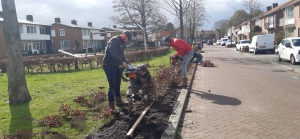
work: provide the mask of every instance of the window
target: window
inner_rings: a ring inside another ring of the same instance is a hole
[[[40,34],[46,34],[45,28],[43,27],[41,27],[40,30]]]
[[[66,50],[70,50],[70,41],[68,40],[62,40],[64,41],[60,41],[61,49]]]
[[[285,45],[287,45],[291,46],[291,42],[288,40],[286,40],[285,43]]]
[[[107,33],[107,37],[111,37],[111,33]]]
[[[60,29],[60,36],[65,36],[65,30],[64,29]]]
[[[290,19],[290,18],[294,18],[294,7],[293,6],[288,8],[287,9],[287,18]]]
[[[27,33],[31,34],[35,34],[36,32],[36,27],[32,26],[27,26]]]
[[[273,18],[274,20],[273,16],[269,16],[269,25],[271,25],[274,23],[273,20],[274,22]]]
[[[90,30],[88,29],[82,29],[83,33],[83,36],[89,36],[90,34]]]
[[[55,30],[51,30],[51,36],[54,37],[56,36],[56,34]]]
[[[23,50],[28,50],[26,51],[33,50],[39,50],[39,51],[41,50],[46,51],[46,41],[22,41]]]

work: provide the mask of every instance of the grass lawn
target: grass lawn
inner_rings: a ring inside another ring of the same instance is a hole
[[[98,130],[100,126],[112,117],[105,119],[92,119],[90,115],[86,123],[86,125],[83,131],[72,127],[67,121],[61,127],[53,128],[37,126],[38,121],[42,120],[44,117],[55,114],[59,114],[59,107],[63,104],[68,104],[73,109],[87,110],[87,107],[82,107],[72,101],[79,96],[86,95],[99,91],[107,92],[108,83],[102,67],[97,69],[80,71],[75,71],[54,73],[26,74],[26,78],[27,84],[30,94],[33,99],[30,103],[18,106],[14,106],[10,107],[7,102],[8,100],[7,78],[6,74],[0,75],[0,131],[7,133],[11,133],[15,132],[15,129],[26,129],[32,131],[32,133],[38,133],[44,130],[56,131],[61,133],[65,133],[68,137],[73,139],[77,138],[81,138],[90,133]],[[149,63],[151,67],[149,69],[152,75],[163,65],[170,65],[169,60],[169,56],[175,52],[172,49],[168,54],[142,61],[135,62],[132,64]],[[125,96],[128,84],[127,82],[122,82],[121,91]],[[107,105],[107,102],[103,102],[103,105]],[[98,87],[105,87],[102,90]]]

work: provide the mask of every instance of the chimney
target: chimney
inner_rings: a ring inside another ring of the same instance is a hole
[[[115,25],[113,25],[113,28],[117,28],[117,26]]]
[[[92,22],[88,22],[88,26],[92,27]]]
[[[3,13],[4,12],[0,11],[0,18],[3,18]]]
[[[55,23],[61,23],[60,18],[55,18]]]
[[[270,11],[272,8],[272,6],[267,6],[267,11]]]
[[[273,9],[278,6],[278,3],[273,3]]]
[[[124,29],[128,28],[126,27],[128,26],[123,26]]]
[[[76,25],[77,25],[77,21],[73,19],[71,22],[71,24]]]
[[[33,22],[33,16],[31,15],[26,15],[26,19],[29,21]]]

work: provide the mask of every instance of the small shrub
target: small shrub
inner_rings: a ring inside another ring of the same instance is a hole
[[[56,115],[51,115],[46,117],[41,121],[40,125],[46,125],[52,127],[60,127],[62,124],[62,120],[61,122],[60,116],[55,114]]]

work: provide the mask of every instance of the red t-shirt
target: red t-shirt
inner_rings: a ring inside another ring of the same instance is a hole
[[[192,48],[188,43],[183,40],[179,38],[171,38],[171,45],[175,51],[176,51],[178,56],[182,56],[182,57],[186,55],[184,54],[186,54],[192,50]]]

